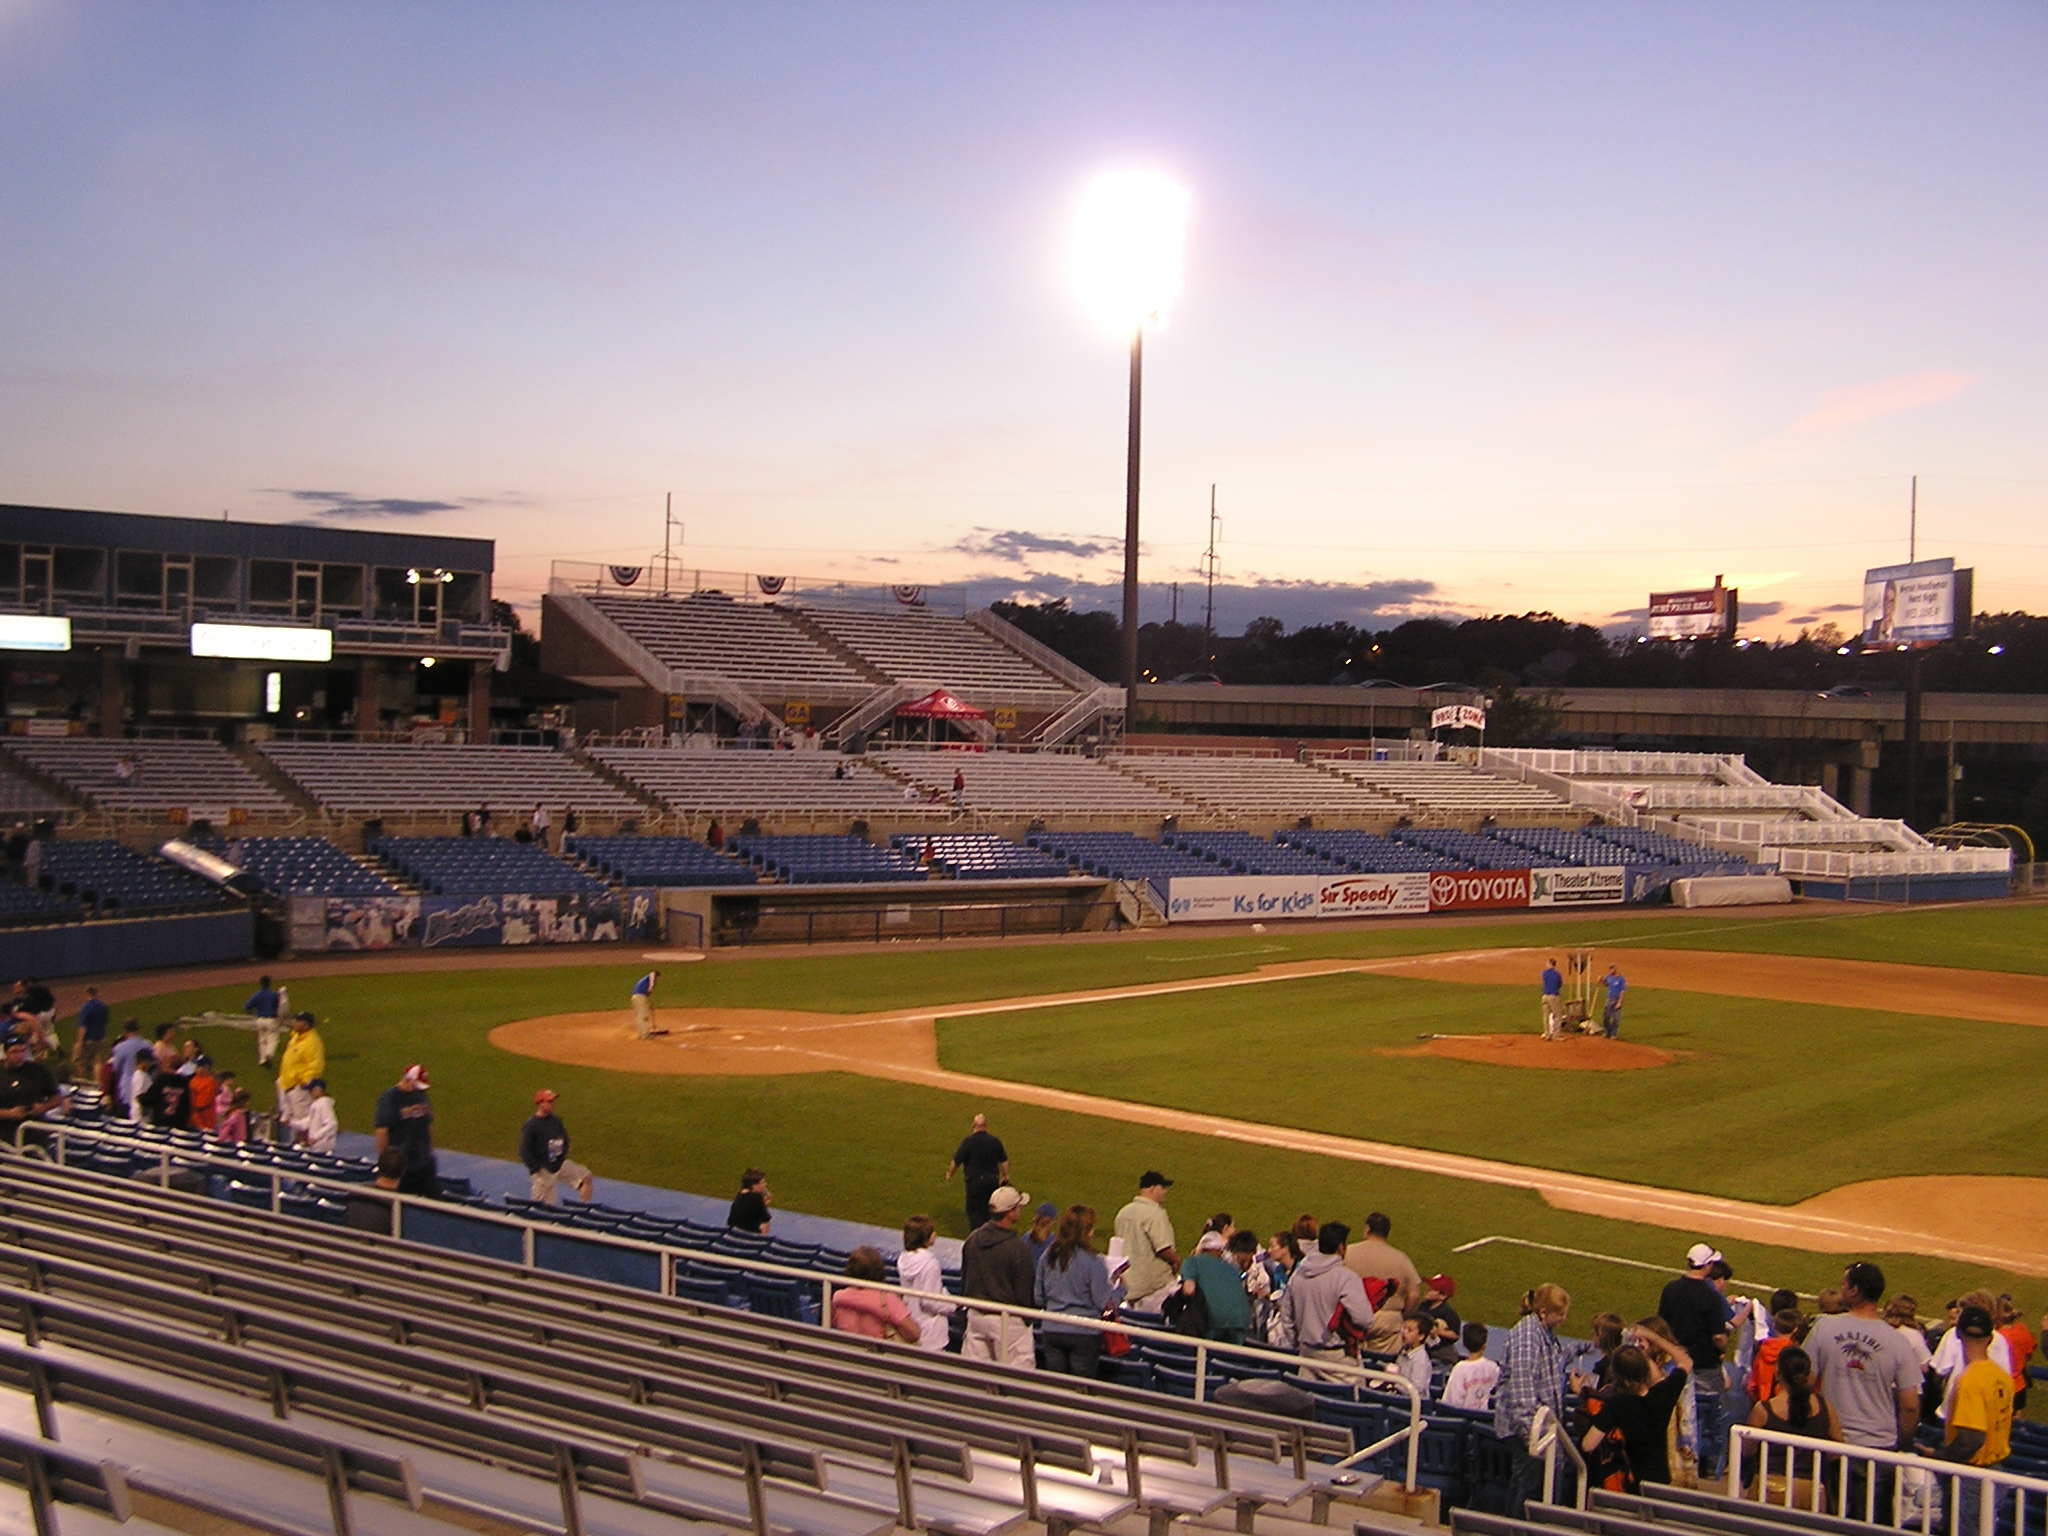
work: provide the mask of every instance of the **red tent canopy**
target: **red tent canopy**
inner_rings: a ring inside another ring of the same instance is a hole
[[[941,687],[921,698],[899,706],[895,712],[897,718],[941,720],[984,720],[988,713],[965,702]]]

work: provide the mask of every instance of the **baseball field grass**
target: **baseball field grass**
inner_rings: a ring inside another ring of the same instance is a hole
[[[1553,1210],[1532,1193],[1324,1159],[843,1074],[745,1078],[655,1077],[541,1063],[494,1049],[488,1031],[510,1020],[622,1005],[639,955],[596,966],[291,977],[293,1004],[318,1013],[343,1125],[367,1130],[375,1097],[412,1060],[431,1065],[440,1145],[508,1158],[536,1086],[556,1088],[580,1157],[605,1176],[724,1195],[749,1162],[767,1168],[780,1206],[891,1226],[920,1210],[960,1235],[959,1187],[940,1178],[971,1113],[988,1107],[1032,1198],[1091,1203],[1107,1216],[1129,1198],[1138,1170],[1157,1165],[1178,1179],[1170,1209],[1190,1229],[1216,1209],[1268,1231],[1304,1212],[1353,1221],[1382,1208],[1419,1264],[1451,1270],[1469,1316],[1506,1323],[1528,1285],[1553,1278],[1576,1292],[1580,1314],[1610,1306],[1632,1317],[1646,1311],[1686,1238],[1672,1231]],[[992,1053],[1022,1077],[1085,1058],[1087,1089],[1204,1106],[1300,1126],[1328,1114],[1356,1133],[1470,1150],[1754,1198],[1791,1198],[1834,1183],[1917,1169],[1946,1146],[1938,1171],[2018,1171],[2042,1127],[2025,1102],[2048,1032],[1861,1013],[1820,1021],[1817,1036],[1784,1028],[1781,1005],[1704,998],[1726,1036],[1686,1045],[1676,1037],[1704,1026],[1684,1001],[1631,1003],[1630,1036],[1703,1054],[1655,1073],[1506,1073],[1516,1092],[1471,1087],[1488,1070],[1404,1059],[1385,1077],[1378,1036],[1414,1043],[1417,1010],[1487,1013],[1509,989],[1347,977],[1197,995],[1176,1005],[1174,1027],[1119,1061],[1131,1014],[1082,1034],[1080,1008],[1057,1020],[1018,1013],[985,1030],[945,1026],[945,1049]],[[1587,943],[1819,954],[2042,973],[2048,949],[2048,907],[1738,919],[1481,924],[815,955],[792,952],[671,971],[665,1004],[852,1012],[1239,972],[1279,960]],[[1883,1256],[1895,1286],[1936,1301],[1982,1279],[2038,1308],[2048,1284],[1909,1255]],[[1723,1245],[1743,1276],[1813,1291],[1839,1278],[1841,1258],[1731,1241]],[[248,986],[167,993],[120,1009],[147,1022],[240,1005]],[[264,1092],[246,1033],[201,1032],[215,1058]],[[1385,1019],[1359,1023],[1360,985],[1384,1001]],[[1844,1141],[1837,1171],[1806,1166],[1815,1158]],[[1246,1028],[1278,1033],[1290,1048],[1244,1039]],[[1782,1132],[1797,1146],[1757,1145]]]

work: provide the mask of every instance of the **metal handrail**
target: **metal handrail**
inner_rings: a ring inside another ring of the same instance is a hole
[[[373,1195],[391,1208],[390,1237],[403,1241],[403,1211],[415,1208],[521,1232],[521,1269],[536,1270],[536,1236],[541,1233],[657,1257],[660,1296],[674,1300],[678,1264],[703,1263],[770,1277],[819,1284],[821,1293],[820,1328],[831,1329],[833,1289],[862,1289],[929,1301],[934,1293],[892,1283],[830,1275],[769,1261],[667,1246],[440,1200],[376,1188]],[[1196,1402],[1206,1401],[1210,1359],[1219,1357],[1253,1360],[1275,1369],[1298,1370],[1305,1358],[1257,1346],[1198,1339],[1130,1323],[941,1293],[948,1306],[1001,1317],[999,1348],[1006,1353],[1011,1324],[1055,1323],[1062,1328],[1108,1333],[1138,1333],[1194,1349]],[[235,1158],[157,1143],[159,1187],[168,1189],[173,1167],[209,1167],[252,1181],[269,1178],[272,1214],[282,1215],[285,1184],[359,1196],[370,1187],[318,1174],[276,1167],[254,1167]],[[1317,1373],[1337,1372],[1356,1386],[1405,1394],[1410,1406],[1409,1425],[1355,1452],[1338,1465],[1351,1466],[1407,1440],[1405,1489],[1415,1491],[1424,1414],[1420,1391],[1403,1375],[1351,1361],[1315,1359]],[[135,1137],[57,1121],[28,1122],[24,1126],[55,1140],[57,1163],[64,1164],[68,1140],[117,1145],[127,1151],[145,1150]],[[26,1157],[33,1149],[0,1144],[7,1154]],[[91,1177],[112,1177],[66,1166],[68,1171]]]
[[[1813,1458],[1807,1509],[1823,1510],[1831,1461],[1834,1479],[1834,1510],[1846,1518],[1934,1535],[1941,1529],[1932,1499],[1921,1499],[1917,1525],[1902,1521],[1897,1498],[1889,1515],[1878,1510],[1878,1478],[1869,1472],[1876,1467],[1892,1467],[1900,1483],[1905,1469],[1943,1481],[1951,1510],[1966,1483],[1976,1485],[1978,1530],[1960,1536],[1993,1536],[2003,1492],[2009,1489],[2016,1502],[2013,1531],[2027,1530],[2025,1507],[2030,1494],[2048,1509],[2048,1479],[1952,1462],[1909,1453],[1812,1438],[1738,1423],[1730,1428],[1726,1494],[1731,1498],[1744,1499],[1743,1450],[1748,1443],[1759,1447],[1758,1474],[1754,1482],[1755,1502],[1794,1509],[1796,1470],[1803,1452]],[[1768,1486],[1773,1447],[1784,1449],[1785,1481],[1782,1502],[1770,1498]],[[1850,1511],[1852,1468],[1861,1463],[1867,1469],[1862,1478],[1863,1514]]]
[[[1561,1446],[1577,1471],[1573,1507],[1584,1510],[1588,1500],[1587,1469],[1583,1456],[1564,1425],[1552,1412],[1548,1405],[1539,1405],[1529,1427],[1527,1441],[1529,1454],[1543,1460],[1542,1500],[1546,1505],[1554,1502],[1557,1450]]]

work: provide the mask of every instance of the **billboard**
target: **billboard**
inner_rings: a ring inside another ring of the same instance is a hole
[[[1737,626],[1738,593],[1736,589],[1726,588],[1718,575],[1712,588],[1650,594],[1646,632],[1652,640],[1693,640],[1732,636]]]
[[[1628,892],[1628,871],[1624,866],[1598,867],[1536,868],[1530,871],[1529,906],[1536,907],[1619,904],[1625,900]]]
[[[1483,732],[1487,719],[1484,710],[1476,706],[1462,704],[1437,707],[1431,713],[1431,729],[1471,729]]]
[[[215,657],[285,662],[330,662],[333,654],[333,632],[324,628],[211,623],[194,623],[190,630],[190,653],[196,657]]]
[[[1359,917],[1425,913],[1430,909],[1428,877],[1418,873],[1358,875],[1172,877],[1166,884],[1170,922],[1260,920],[1282,918]]]
[[[1864,576],[1861,644],[1865,651],[1941,643],[1967,631],[1972,607],[1974,570],[1956,570],[1951,558],[1869,569]]]

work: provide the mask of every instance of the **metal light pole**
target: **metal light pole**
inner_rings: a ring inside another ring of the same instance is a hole
[[[1125,692],[1125,729],[1127,733],[1136,724],[1139,671],[1139,581],[1140,478],[1143,324],[1133,332],[1130,366],[1127,457],[1125,549],[1123,591],[1123,684]]]

